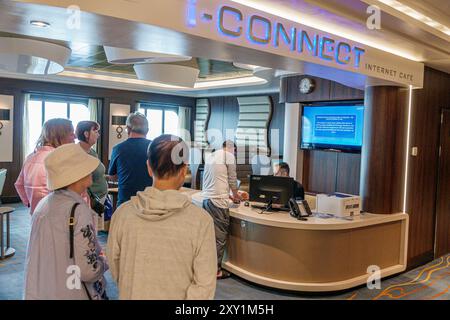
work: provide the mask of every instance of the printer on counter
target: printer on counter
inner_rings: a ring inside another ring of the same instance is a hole
[[[339,217],[345,217],[352,216],[360,214],[361,206],[361,201],[359,196],[341,193],[335,193],[331,194],[317,194],[317,212],[321,213],[325,213],[332,214]]]

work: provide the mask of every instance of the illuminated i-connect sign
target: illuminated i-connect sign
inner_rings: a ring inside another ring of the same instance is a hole
[[[245,37],[251,43],[260,45],[272,46],[277,49],[282,44],[289,48],[290,52],[297,52],[300,54],[308,54],[313,57],[317,57],[323,60],[334,62],[341,65],[347,65],[352,64],[354,68],[359,68],[361,64],[361,58],[365,52],[365,50],[356,46],[352,46],[344,41],[336,41],[332,37],[322,36],[318,34],[311,34],[296,27],[287,28],[282,23],[272,21],[265,17],[256,14],[244,15],[242,11],[236,8],[226,5],[219,7],[217,14],[217,22],[216,27],[219,33],[226,37],[237,38]],[[196,0],[191,0],[188,10],[188,25],[192,27],[197,26],[196,5]],[[213,15],[206,13],[202,13],[202,20],[208,22],[213,21]]]

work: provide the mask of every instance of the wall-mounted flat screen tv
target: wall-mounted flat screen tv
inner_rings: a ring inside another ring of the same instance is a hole
[[[303,111],[302,120],[301,149],[330,149],[346,151],[357,151],[361,150],[363,139],[364,111],[364,106],[362,102],[358,104],[340,104],[338,105],[328,104],[304,106]]]

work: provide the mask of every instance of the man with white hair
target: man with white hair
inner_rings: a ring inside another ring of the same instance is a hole
[[[152,179],[148,173],[146,164],[147,158],[147,150],[151,140],[145,139],[149,129],[148,121],[144,115],[138,112],[129,115],[126,122],[126,128],[128,135],[128,139],[113,148],[109,168],[109,175],[118,180],[118,196],[117,207],[127,201],[139,191],[143,191],[147,187],[152,185]]]

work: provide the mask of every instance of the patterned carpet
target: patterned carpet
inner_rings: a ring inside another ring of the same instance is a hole
[[[277,290],[256,285],[234,276],[217,282],[216,299],[221,300],[246,300],[250,299],[263,300],[306,300],[310,299],[331,300],[450,300],[450,255],[446,255],[421,267],[399,275],[381,280],[381,289],[369,289],[365,286],[338,293],[329,294],[309,294]],[[0,262],[0,300],[22,299],[24,263],[28,238],[30,230],[30,217],[26,208],[18,204],[13,206],[16,210],[11,217],[11,233],[12,245],[16,250],[15,256]],[[107,293],[111,299],[117,299],[118,295],[117,289],[108,271],[105,276],[108,282]],[[99,234],[100,241],[104,246],[107,238],[106,234]]]
[[[450,300],[450,295],[449,291],[450,287],[450,255],[448,255],[438,259],[427,265],[419,268],[414,271],[418,273],[413,280],[392,284],[384,289],[378,294],[373,297],[372,300],[403,299],[439,300]],[[357,298],[359,292],[355,292],[351,299]],[[410,276],[414,274],[411,272]]]

